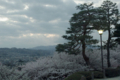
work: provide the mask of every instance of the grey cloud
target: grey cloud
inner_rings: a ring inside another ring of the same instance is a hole
[[[75,2],[73,6],[72,1],[69,1],[72,3],[63,4],[63,3],[58,5],[54,4],[58,7],[52,8],[47,8],[43,6],[39,5],[34,5],[30,6],[30,8],[26,11],[24,11],[13,13],[13,15],[17,13],[17,15],[23,14],[29,16],[27,17],[31,17],[39,22],[39,21],[43,20],[41,21],[44,21],[44,23],[38,23],[38,26],[35,22],[35,25],[34,23],[29,25],[24,24],[26,22],[28,22],[28,19],[22,18],[21,19],[18,15],[18,19],[15,15],[15,17],[12,17],[12,19],[23,23],[23,24],[17,23],[21,26],[29,26],[29,29],[33,30],[30,32],[41,32],[41,29],[44,33],[46,32],[47,33],[51,32],[49,33],[53,33],[56,32],[57,28],[56,30],[54,29],[55,27],[54,28],[55,25],[52,25],[48,23],[50,20],[53,20],[61,18],[61,20],[67,20],[69,22],[70,17],[72,16],[72,12],[76,11],[75,10]],[[63,27],[63,28],[62,30],[58,28],[58,29],[62,31],[63,34],[63,29],[65,29],[64,27],[66,26],[64,21],[62,24],[62,22],[58,24],[57,25],[57,26],[61,28]],[[28,27],[23,27],[23,29],[27,28],[25,29],[28,30]],[[48,29],[50,28],[50,30],[46,30]],[[63,7],[65,8],[62,8]],[[34,30],[36,31],[33,31]]]
[[[65,41],[61,36],[65,34],[65,29],[66,31],[68,27],[70,27],[69,21],[72,16],[72,14],[77,12],[80,10],[76,10],[76,5],[73,0],[66,0],[66,2],[63,2],[63,0],[11,0],[11,2],[5,2],[5,0],[0,0],[0,6],[4,6],[5,7],[4,9],[0,9],[0,18],[3,17],[3,18],[6,17],[8,18],[8,21],[0,22],[0,39],[0,47],[6,47],[4,46],[10,47],[14,46],[15,47],[30,47],[34,46],[56,44],[65,42]],[[59,35],[59,37],[47,38],[43,35],[35,37],[36,36],[29,36],[18,38],[22,35],[31,34],[29,33],[38,34],[54,34]],[[26,4],[29,8],[26,10],[24,10]],[[52,5],[52,7],[45,7],[45,5]],[[95,4],[99,1],[92,0],[94,3]],[[116,0],[112,2],[119,2],[119,0]],[[84,0],[84,2],[89,2],[88,0]],[[33,22],[29,19],[32,18],[33,20]],[[12,12],[6,13],[9,11],[14,11]],[[55,23],[55,20],[59,20],[57,21]],[[92,35],[96,36],[95,34]],[[13,2],[15,3],[10,3]],[[98,38],[100,37],[95,37]]]
[[[2,6],[6,8],[7,9],[11,10],[22,9],[24,8],[24,5],[20,3],[14,3],[14,4],[4,1],[6,0],[1,0],[0,2],[0,6]]]

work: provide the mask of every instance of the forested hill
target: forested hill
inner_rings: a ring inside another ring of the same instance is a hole
[[[0,48],[0,62],[4,64],[4,65],[11,66],[15,65],[19,62],[21,61],[27,63],[25,62],[33,61],[37,60],[39,57],[48,56],[52,56],[53,55],[53,51],[47,50],[39,50],[41,49],[37,50],[30,49],[20,48]]]
[[[31,49],[19,48],[0,48],[0,55],[13,55],[11,54],[18,55],[29,55],[34,56],[32,55],[44,56],[52,54],[51,51],[47,50],[35,50]]]
[[[48,50],[55,51],[55,49],[56,45],[53,45],[49,46],[38,46],[31,49],[40,50],[38,49],[44,50]]]

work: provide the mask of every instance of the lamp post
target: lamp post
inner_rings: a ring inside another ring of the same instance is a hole
[[[102,38],[103,30],[98,30],[99,35],[100,35],[101,47],[101,55],[102,67],[103,76],[105,79],[105,72],[103,62],[103,56],[102,43]]]

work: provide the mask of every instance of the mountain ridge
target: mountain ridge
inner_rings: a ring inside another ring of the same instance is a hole
[[[49,46],[39,46],[31,48],[31,49],[38,50],[48,50],[55,51],[55,49],[56,45],[51,45]]]

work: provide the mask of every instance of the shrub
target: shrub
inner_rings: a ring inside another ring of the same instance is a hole
[[[82,77],[83,75],[86,79],[87,80],[91,80],[92,78],[92,73],[93,71],[83,71],[81,72],[77,72],[71,75],[64,80],[80,80]],[[102,72],[96,71],[94,71],[94,79],[95,78],[103,78],[103,76]]]
[[[94,71],[94,78],[103,78],[103,73],[99,71]]]
[[[119,66],[115,69],[120,69],[120,66]]]
[[[78,72],[77,72],[75,73],[74,73],[66,78],[65,80],[80,80],[83,75]]]
[[[115,69],[111,68],[107,68],[106,70],[105,68],[106,77],[113,77],[120,76],[120,69],[118,68]]]
[[[89,71],[83,71],[78,73],[81,74],[85,76],[86,78],[86,80],[91,80],[91,73],[93,72]]]

